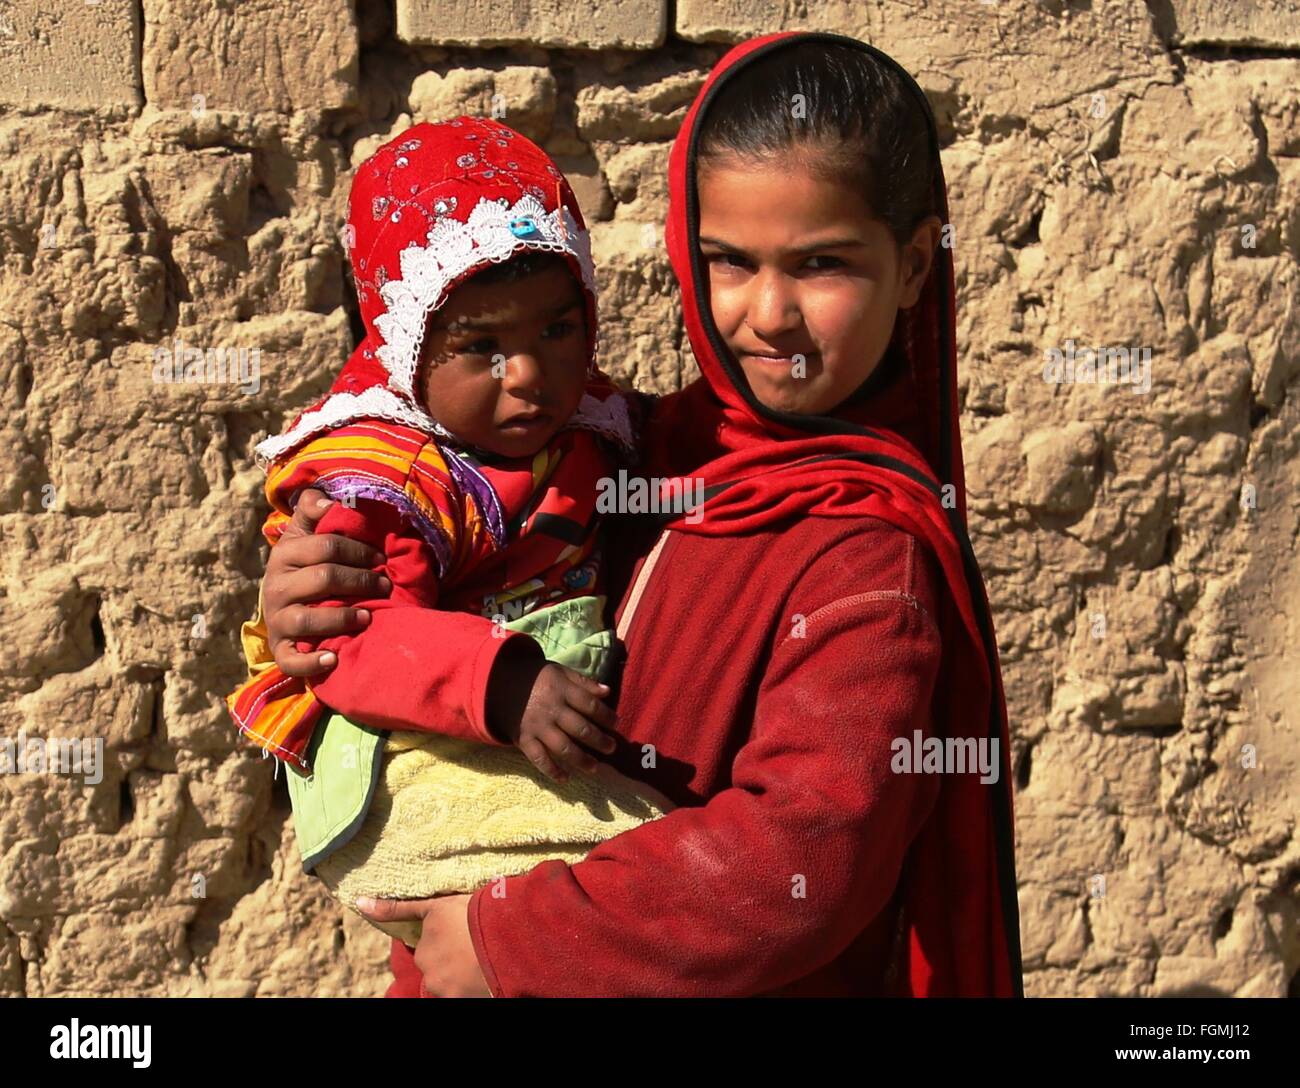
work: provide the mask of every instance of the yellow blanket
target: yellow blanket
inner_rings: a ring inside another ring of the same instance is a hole
[[[673,803],[652,788],[620,774],[601,761],[597,776],[574,775],[559,785],[539,772],[518,749],[486,746],[429,733],[391,733],[385,743],[379,779],[365,820],[353,838],[317,864],[314,871],[350,910],[358,896],[406,899],[473,891],[502,877],[523,874],[542,861],[555,859],[571,864],[583,859],[593,846],[670,811]],[[417,922],[371,923],[414,948],[421,930]]]

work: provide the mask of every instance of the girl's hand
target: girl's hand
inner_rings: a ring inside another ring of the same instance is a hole
[[[391,588],[389,580],[372,570],[384,562],[382,554],[367,545],[337,534],[314,535],[315,526],[334,502],[317,489],[305,489],[298,500],[293,517],[270,554],[263,582],[263,616],[276,664],[286,675],[300,677],[317,676],[337,664],[337,656],[330,652],[298,653],[296,641],[321,639],[361,630],[369,621],[369,612],[344,606],[308,607],[314,601],[352,597],[370,598],[387,596]]]
[[[414,953],[414,961],[422,976],[422,988],[428,995],[440,997],[492,997],[491,992],[480,970],[469,932],[467,916],[470,894],[455,894],[420,900],[394,900],[358,898],[355,906],[367,917],[380,922],[411,920],[421,922],[421,937]]]

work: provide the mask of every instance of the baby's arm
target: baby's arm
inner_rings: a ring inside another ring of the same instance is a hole
[[[307,681],[319,701],[358,722],[386,730],[423,730],[499,746],[515,744],[545,773],[563,779],[565,767],[590,773],[596,765],[574,740],[608,751],[615,745],[593,722],[612,729],[615,715],[599,700],[609,689],[571,670],[547,664],[537,641],[480,616],[438,609],[438,566],[434,551],[394,506],[374,500],[356,499],[354,508],[336,501],[316,528],[318,533],[336,532],[371,545],[384,554],[383,568],[374,568],[392,581],[391,595],[351,604],[371,611],[371,622],[363,631],[322,640],[316,648],[336,652],[339,664],[324,679]]]
[[[360,498],[352,505],[335,501],[318,526],[317,533],[337,533],[371,545],[385,556],[377,570],[393,583],[390,597],[348,602],[371,612],[371,622],[363,631],[322,640],[315,648],[336,652],[340,663],[325,678],[307,683],[320,702],[354,720],[385,730],[424,730],[494,745],[506,744],[490,731],[486,717],[487,681],[497,656],[512,642],[511,653],[541,658],[541,650],[533,640],[495,626],[490,620],[464,613],[439,610],[438,564],[433,550],[391,504]]]

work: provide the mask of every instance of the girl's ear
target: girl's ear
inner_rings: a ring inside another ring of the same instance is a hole
[[[900,288],[899,307],[903,309],[912,308],[919,300],[921,291],[930,271],[942,231],[942,224],[938,216],[930,215],[918,225],[909,241],[901,247],[900,262]]]

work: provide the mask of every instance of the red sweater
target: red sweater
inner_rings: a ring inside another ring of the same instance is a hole
[[[610,762],[657,787],[685,807],[601,845],[576,866],[550,861],[505,882],[504,897],[482,889],[469,900],[470,931],[484,976],[495,995],[867,995],[907,986],[886,982],[897,918],[895,890],[905,853],[938,795],[937,777],[892,774],[890,741],[928,728],[941,649],[934,619],[938,574],[915,539],[882,521],[807,519],[783,531],[720,539],[670,533],[626,636],[628,656],[619,694],[621,744]],[[392,996],[417,995],[420,981],[408,948],[394,943]],[[655,768],[643,769],[643,745],[654,745]],[[414,669],[405,686],[419,690],[427,681]]]

